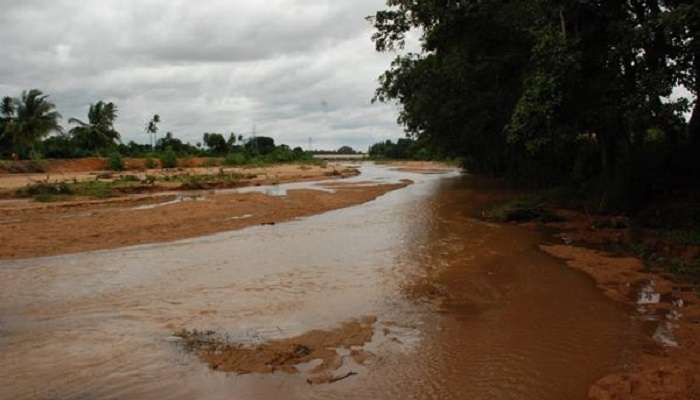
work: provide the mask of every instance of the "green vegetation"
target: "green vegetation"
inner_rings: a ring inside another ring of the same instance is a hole
[[[109,155],[107,162],[109,170],[118,171],[123,171],[125,168],[124,162],[121,155],[117,152],[114,152]]]
[[[239,166],[244,165],[249,161],[244,153],[233,153],[228,155],[227,155],[223,163],[228,166]]]
[[[150,157],[149,157],[145,159],[144,166],[148,169],[154,169],[158,167],[158,162],[152,158]]]
[[[113,125],[117,117],[117,107],[112,103],[105,103],[100,101],[89,107],[87,123],[75,118],[68,119],[70,123],[79,125],[70,131],[73,144],[79,148],[88,151],[93,151],[110,147],[119,141],[120,135],[115,129]]]
[[[75,126],[65,133],[59,122],[61,116],[55,111],[55,107],[41,91],[35,89],[23,93],[20,98],[4,97],[0,103],[0,158],[13,158],[12,162],[1,162],[0,168],[9,172],[45,172],[44,157],[56,159],[90,157],[88,156],[106,157],[109,169],[120,170],[124,168],[123,157],[145,158],[145,168],[174,168],[178,166],[178,159],[184,160],[183,166],[194,157],[215,157],[207,162],[209,166],[219,166],[223,160],[226,165],[248,165],[257,166],[285,162],[313,162],[313,156],[297,147],[293,151],[286,145],[277,146],[271,137],[255,136],[244,140],[243,136],[231,132],[227,139],[221,133],[203,133],[204,148],[201,143],[193,145],[176,138],[171,131],[160,138],[155,137],[160,130],[161,117],[156,113],[146,124],[145,132],[149,135],[150,144],[139,144],[135,142],[122,143],[120,134],[114,127],[118,114],[117,106],[113,103],[99,101],[89,107],[86,121],[71,117],[68,122]]]
[[[173,149],[169,147],[160,155],[160,163],[162,168],[173,168],[177,167],[177,155]]]
[[[437,151],[432,149],[424,143],[408,138],[401,138],[395,143],[390,140],[373,144],[369,149],[369,154],[370,158],[378,160],[388,159],[397,160],[442,160],[444,157]]]
[[[523,222],[536,221],[546,223],[560,221],[560,218],[548,211],[544,198],[536,195],[524,195],[510,201],[492,206],[483,212],[484,216],[488,219],[500,222]]]
[[[47,136],[52,132],[61,132],[62,129],[58,122],[61,116],[55,109],[55,105],[48,101],[48,97],[38,90],[35,89],[23,92],[20,98],[4,97],[0,106],[0,146],[4,147],[4,152],[10,152],[17,157],[28,157],[37,155],[37,143]]]
[[[639,2],[534,0],[444,2],[389,0],[386,8],[370,18],[375,28],[374,39],[378,52],[401,48],[409,31],[420,33],[422,52],[399,55],[381,78],[375,101],[397,102],[400,108],[399,120],[411,138],[447,157],[461,158],[467,170],[501,176],[534,186],[571,186],[576,197],[588,199],[599,210],[637,210],[659,195],[689,188],[700,178],[700,164],[695,160],[700,149],[700,104],[690,96],[671,96],[675,89],[683,86],[696,96],[700,93],[700,2],[687,0],[664,0]]]
[[[180,188],[187,190],[202,190],[216,188],[228,188],[237,186],[242,178],[246,178],[250,179],[255,177],[255,175],[250,175],[246,176],[236,173],[227,173],[222,170],[220,170],[219,174],[213,175],[209,174],[193,175],[188,174],[179,176],[177,178],[181,183]]]

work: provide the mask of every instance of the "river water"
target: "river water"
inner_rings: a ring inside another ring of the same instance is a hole
[[[507,193],[488,182],[454,172],[446,174],[416,174],[363,163],[361,175],[354,180],[386,182],[409,178],[416,183],[361,205],[273,226],[262,226],[183,241],[47,258],[0,262],[0,399],[538,399],[585,399],[588,385],[622,364],[638,330],[625,309],[607,300],[588,278],[538,251],[542,236],[524,228],[483,223],[473,217],[480,207]],[[332,384],[309,385],[304,374],[236,375],[214,371],[180,346],[171,334],[180,329],[214,330],[237,342],[250,344],[298,335],[312,329],[331,329],[348,320],[376,316],[375,335],[367,349],[376,355],[369,365],[345,365],[359,374]]]

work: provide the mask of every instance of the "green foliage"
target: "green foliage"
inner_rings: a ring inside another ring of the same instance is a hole
[[[495,205],[483,211],[485,217],[492,220],[502,222],[526,222],[530,221],[549,222],[559,221],[560,219],[555,215],[548,211],[542,198],[538,196],[523,196],[503,203]]]
[[[105,182],[98,180],[91,181],[76,183],[71,185],[72,190],[76,195],[95,198],[105,198],[112,197],[113,193],[114,183],[110,182]]]
[[[228,153],[230,149],[228,144],[226,140],[222,134],[216,133],[205,133],[203,136],[203,142],[208,149],[214,154],[222,155]]]
[[[234,187],[238,185],[243,176],[237,173],[228,173],[221,169],[219,174],[213,175],[209,174],[197,175],[186,174],[176,177],[181,182],[180,189],[187,190],[202,190],[214,188],[225,188]]]
[[[94,151],[111,147],[115,145],[120,139],[120,134],[115,130],[113,125],[117,117],[117,107],[112,103],[106,103],[101,100],[89,107],[87,123],[75,118],[68,119],[70,123],[79,125],[70,130],[73,142],[79,148],[90,151]]]
[[[231,166],[238,166],[245,165],[248,161],[248,159],[244,153],[232,153],[228,155],[227,155],[225,159],[224,160],[224,165]]]
[[[21,98],[15,99],[7,97],[3,99],[1,110],[2,114],[2,142],[12,147],[12,152],[21,157],[26,157],[35,151],[41,140],[53,132],[61,132],[62,128],[58,122],[61,116],[55,109],[55,105],[48,100],[48,96],[36,89],[22,92]]]
[[[168,148],[159,156],[162,169],[163,168],[173,168],[177,167],[177,155],[172,148]]]
[[[440,159],[439,157],[424,144],[414,140],[406,138],[401,138],[395,143],[390,140],[373,144],[369,149],[369,156],[373,159],[381,160],[386,159],[402,160],[403,159],[432,160]]]
[[[253,154],[266,155],[272,152],[276,149],[274,140],[269,137],[260,136],[256,136],[247,141],[245,145],[245,148],[248,153]]]
[[[700,164],[693,161],[700,147],[700,102],[696,102],[688,124],[683,115],[690,110],[690,99],[670,95],[677,86],[684,85],[694,94],[700,94],[700,3],[684,1],[628,2],[566,2],[547,0],[456,2],[448,7],[437,1],[389,0],[386,8],[371,18],[377,32],[372,36],[379,52],[402,47],[406,35],[413,30],[420,32],[422,53],[399,55],[380,79],[375,101],[396,101],[400,107],[399,120],[411,137],[448,158],[462,158],[468,170],[504,176],[540,186],[575,183],[581,189],[592,190],[604,209],[634,209],[678,175],[690,180],[700,178]],[[389,151],[378,146],[372,153],[386,157]]]
[[[17,197],[27,197],[55,195],[70,195],[75,193],[72,188],[67,182],[50,182],[47,180],[26,185],[26,186],[16,191]]]
[[[107,160],[107,164],[109,169],[115,171],[121,171],[125,169],[124,161],[123,160],[121,155],[117,152],[112,152],[109,156]]]
[[[148,169],[154,169],[158,167],[158,162],[154,159],[150,157],[149,157],[145,159],[144,166]]]
[[[684,245],[691,245],[700,246],[700,229],[680,229],[676,230],[672,230],[664,232],[663,236],[667,239],[679,244]]]

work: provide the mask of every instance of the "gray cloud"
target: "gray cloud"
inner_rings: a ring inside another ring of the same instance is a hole
[[[292,145],[304,145],[311,136],[318,147],[335,148],[347,143],[363,149],[373,141],[402,136],[401,128],[396,125],[396,110],[390,105],[370,104],[378,75],[387,67],[392,55],[375,53],[370,38],[371,30],[364,17],[383,7],[385,0],[272,0],[264,2],[236,0],[210,0],[195,2],[180,0],[139,0],[81,1],[0,0],[0,52],[4,58],[0,66],[0,95],[18,95],[21,90],[36,87],[51,95],[64,117],[83,117],[89,104],[99,100],[115,101],[121,111],[117,126],[125,140],[147,141],[143,129],[146,120],[155,112],[163,117],[162,129],[192,142],[200,141],[202,132],[212,131],[248,133],[254,124],[260,133]]]

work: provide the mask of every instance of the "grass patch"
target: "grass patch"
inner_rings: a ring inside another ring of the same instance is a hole
[[[4,161],[0,162],[0,170],[3,170],[9,173],[43,173],[47,171],[48,165],[45,160],[37,159],[31,159],[33,160],[13,161]]]
[[[74,193],[79,196],[91,197],[96,198],[106,198],[111,197],[114,195],[113,191],[116,185],[112,182],[105,182],[96,180],[96,181],[81,182],[72,184]]]
[[[210,174],[192,175],[188,174],[184,175],[180,175],[175,178],[181,182],[180,189],[187,190],[204,190],[214,188],[222,188],[233,187],[239,184],[242,179],[247,177],[240,174],[231,172],[227,173],[222,169],[220,169],[218,174],[214,175]]]
[[[57,182],[42,181],[30,184],[29,184],[24,187],[17,190],[15,196],[24,198],[29,197],[33,197],[42,196],[46,199],[46,196],[65,195],[70,195],[74,194],[73,188],[67,182]]]
[[[663,232],[661,235],[664,239],[683,245],[691,245],[700,246],[700,229],[678,229],[676,230],[671,230]]]
[[[528,222],[532,221],[545,222],[556,222],[562,220],[546,209],[544,201],[542,197],[535,195],[522,196],[512,200],[492,206],[484,210],[483,214],[487,219],[500,222]]]
[[[109,156],[107,160],[107,164],[109,169],[113,171],[122,171],[125,169],[125,165],[122,157],[118,152],[114,152],[109,155]]]

